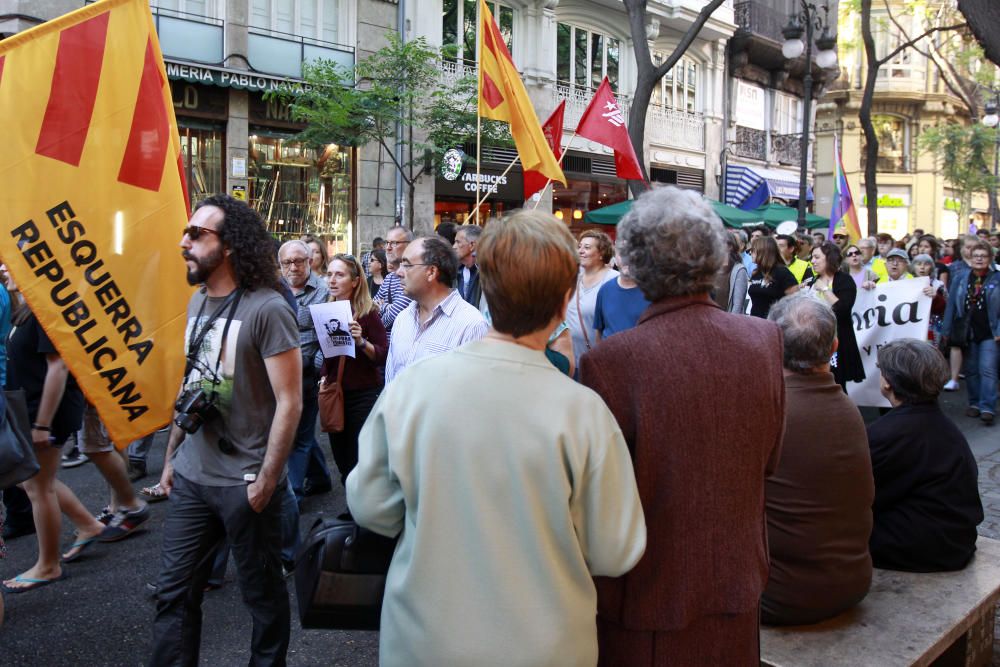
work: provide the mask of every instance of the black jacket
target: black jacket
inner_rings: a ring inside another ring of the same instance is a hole
[[[478,309],[480,304],[481,296],[481,288],[479,278],[478,266],[474,264],[470,269],[470,278],[468,287],[467,289],[464,280],[464,266],[459,264],[455,283],[455,287],[466,301]]]
[[[873,508],[874,527],[870,541],[870,549],[875,567],[920,572],[957,570],[964,567],[974,554],[977,535],[976,527],[984,517],[978,489],[978,466],[964,436],[936,403],[929,404],[902,405],[893,409],[867,428],[875,485],[875,498]]]

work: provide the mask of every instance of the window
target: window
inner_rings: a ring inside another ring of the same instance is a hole
[[[778,92],[775,96],[775,113],[773,129],[775,133],[783,135],[800,134],[802,130],[802,117],[803,105],[801,100],[793,96]]]
[[[202,16],[216,17],[216,2],[213,0],[155,0],[151,4],[153,7]]]
[[[617,92],[620,76],[621,41],[612,37],[559,22],[557,26],[557,78],[560,83],[582,88],[597,88],[605,75],[608,79],[612,89]]]
[[[339,4],[339,0],[251,0],[249,9],[250,27],[306,37],[332,43],[339,43],[340,32],[339,25],[341,16]]]
[[[697,112],[701,110],[701,102],[698,86],[700,67],[695,61],[687,58],[681,58],[674,66],[660,81],[653,91],[652,104],[662,106],[666,108],[692,112]],[[653,52],[653,61],[655,66],[659,66],[666,58],[665,54],[658,52]]]
[[[477,10],[478,0],[442,0],[442,45],[454,45],[457,49],[456,58],[474,66],[476,61],[478,14]],[[514,9],[495,2],[488,2],[490,10],[499,27],[502,36],[509,50],[513,52],[514,42],[513,37]]]
[[[879,79],[905,78],[915,76],[923,78],[924,66],[924,59],[911,48],[906,48],[892,57],[889,62],[880,68],[877,75]],[[877,56],[881,59],[900,46],[905,41],[902,33],[885,15],[879,16],[873,15],[872,22]],[[923,31],[922,25],[915,20],[914,16],[905,14],[897,17],[902,26],[912,34],[918,34]]]

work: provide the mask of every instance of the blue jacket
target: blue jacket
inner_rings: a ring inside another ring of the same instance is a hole
[[[942,327],[942,336],[949,336],[954,321],[965,316],[965,304],[969,283],[969,272],[963,272],[958,279],[951,280],[949,288],[949,294]],[[984,289],[986,293],[987,312],[991,330],[995,338],[1000,335],[1000,272],[990,270],[984,281]]]

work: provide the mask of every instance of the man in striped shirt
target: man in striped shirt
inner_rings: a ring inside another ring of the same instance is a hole
[[[429,237],[416,240],[410,243],[403,254],[397,274],[401,280],[404,291],[413,301],[395,318],[385,370],[385,378],[387,384],[406,367],[422,358],[434,356],[483,337],[487,332],[489,327],[477,308],[467,303],[453,287],[458,269],[458,260],[452,248],[441,238]]]
[[[391,334],[394,322],[397,317],[410,303],[411,299],[405,295],[400,278],[394,273],[389,273],[384,279],[382,284],[374,298],[374,300],[380,311],[382,322],[387,332]],[[395,226],[388,232],[385,243],[385,249],[387,260],[390,264],[400,261],[409,244],[413,241],[413,233],[401,226]]]

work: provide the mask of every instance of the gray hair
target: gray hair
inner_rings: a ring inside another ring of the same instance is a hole
[[[286,250],[293,247],[299,247],[307,256],[308,259],[312,254],[312,249],[303,240],[295,239],[284,242],[279,248],[278,255],[280,258]]]
[[[665,186],[649,190],[640,195],[618,225],[618,238],[621,242],[619,249],[623,262],[630,267],[630,273],[648,300],[655,302],[666,297],[708,292],[714,285],[717,273],[726,263],[728,252],[723,225],[711,207],[696,193],[671,186]]]
[[[779,325],[783,335],[783,365],[785,369],[797,373],[808,373],[830,362],[836,333],[836,319],[831,307],[806,294],[797,294],[783,298],[773,305],[767,318]]]
[[[877,245],[876,240],[871,237],[865,237],[860,239],[855,245],[860,249],[864,247],[875,249]]]
[[[461,232],[463,233],[467,242],[477,241],[483,232],[483,228],[477,225],[466,224],[468,225],[462,225],[457,228],[456,233]]]
[[[936,401],[944,384],[948,381],[950,375],[948,365],[940,351],[927,341],[909,338],[895,340],[879,348],[877,359],[881,375],[889,385],[896,398],[904,404],[929,403]]]
[[[398,230],[404,232],[404,237],[402,240],[408,243],[412,242],[415,238],[412,231],[400,225],[396,225],[390,229],[386,236],[390,233]]]

